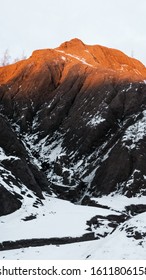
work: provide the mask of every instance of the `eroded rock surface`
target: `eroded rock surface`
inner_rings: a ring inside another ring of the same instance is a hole
[[[88,46],[76,38],[63,44],[58,48],[35,51],[30,58],[5,67],[0,67],[0,142],[1,152],[0,167],[11,173],[11,179],[18,188],[22,184],[36,194],[39,198],[43,198],[43,192],[53,193],[58,197],[82,204],[90,203],[90,198],[114,192],[119,192],[129,197],[139,194],[145,194],[146,182],[146,171],[145,167],[146,157],[146,68],[138,61],[125,55],[120,51],[96,45]],[[6,178],[3,176],[3,183]]]

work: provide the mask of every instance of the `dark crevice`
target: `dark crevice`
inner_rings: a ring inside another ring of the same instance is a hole
[[[94,233],[87,233],[80,237],[65,237],[59,238],[55,237],[51,238],[44,238],[36,239],[38,238],[32,239],[25,239],[14,241],[5,241],[1,243],[0,244],[0,251],[10,250],[14,249],[18,249],[30,247],[34,247],[50,245],[62,245],[74,243],[86,241],[90,241],[98,239],[94,235]]]

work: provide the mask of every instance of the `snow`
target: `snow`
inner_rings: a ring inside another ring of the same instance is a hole
[[[22,207],[14,213],[7,216],[0,217],[1,231],[0,242],[9,240],[13,240],[13,241],[21,239],[42,238],[59,237],[70,236],[74,237],[84,235],[82,234],[87,233],[86,228],[87,228],[86,221],[90,219],[93,215],[101,214],[101,209],[90,207],[85,206],[75,205],[67,201],[62,200],[50,197],[45,196],[45,201],[43,201],[43,205],[38,205],[38,209],[32,206],[36,200],[35,195],[33,198],[25,197]],[[115,211],[103,209],[102,214],[106,215]],[[32,214],[36,219],[25,221],[24,219]]]
[[[106,205],[107,206],[111,208],[109,209],[115,209],[113,210],[118,211],[122,212],[125,211],[125,207],[132,204],[145,204],[146,202],[146,197],[144,196],[131,197],[130,198],[120,194],[114,193],[111,194],[107,196],[103,196],[99,198],[91,198],[91,200],[93,200],[102,205]]]
[[[52,144],[48,143],[48,136],[47,136],[42,139],[36,144],[35,141],[38,137],[37,133],[32,135],[26,134],[22,137],[24,137],[22,141],[26,149],[29,154],[31,160],[33,164],[35,164],[39,167],[37,168],[41,168],[42,162],[44,162],[46,161],[51,164],[51,163],[56,161],[57,157],[58,157],[65,154],[65,152],[62,147],[63,138],[62,138],[60,134],[56,135],[54,133],[54,137],[58,138],[50,143]],[[35,153],[39,154],[39,156],[37,157],[32,155]],[[30,148],[31,146],[31,150]]]
[[[97,168],[99,167],[97,166],[90,174],[84,177],[84,182],[91,184],[91,183],[93,180],[95,176]]]
[[[125,206],[133,204],[145,204],[145,196],[128,198],[124,196],[116,194],[112,194],[98,198],[93,198],[96,202],[110,207],[110,209],[106,209],[95,207],[83,206],[75,205],[67,201],[62,200],[47,196],[46,196],[42,206],[40,203],[39,208],[34,208],[32,205],[36,198],[34,195],[32,198],[25,197],[25,201],[22,208],[10,215],[1,217],[0,219],[1,231],[0,241],[9,240],[16,240],[24,238],[42,238],[72,236],[80,236],[85,233],[87,228],[86,221],[95,216],[98,215],[106,216],[110,214],[118,215],[125,212]],[[146,229],[145,221],[146,217],[146,212],[133,216],[122,224],[118,226],[114,232],[112,230],[108,225],[108,221],[101,218],[102,219],[97,220],[101,223],[101,227],[92,227],[93,232],[102,235],[107,232],[107,237],[101,237],[100,239],[92,241],[61,245],[54,245],[31,248],[32,247],[0,252],[0,259],[50,259],[54,260],[59,259],[63,260],[68,259],[79,259],[83,260],[88,259],[125,259],[145,259],[146,251],[146,239],[144,236],[142,240],[135,240],[127,230],[130,228],[134,228],[132,232],[137,231],[141,233],[145,233]],[[24,221],[23,219],[30,214],[36,216],[36,219],[29,221]]]
[[[0,162],[4,160],[17,160],[20,158],[13,156],[6,156],[6,155],[3,149],[0,147]]]
[[[58,145],[51,150],[50,157],[50,161],[55,161],[57,157],[61,154],[62,148],[61,144],[63,143],[59,143]]]
[[[22,202],[22,207],[10,215],[0,217],[0,242],[7,241],[12,241],[24,239],[62,237],[79,237],[88,232],[89,234],[87,222],[97,215],[97,224],[91,224],[91,230],[96,238],[100,236],[100,239],[94,241],[82,242],[72,244],[43,246],[43,247],[28,248],[16,250],[4,251],[0,251],[0,259],[66,259],[123,259],[145,259],[146,251],[146,237],[143,235],[146,231],[145,221],[146,217],[146,212],[134,216],[130,213],[127,213],[126,207],[130,205],[146,204],[146,197],[139,194],[135,197],[129,198],[119,193],[113,193],[109,195],[96,198],[95,197],[89,198],[96,203],[110,208],[92,207],[79,205],[79,200],[76,205],[64,200],[58,199],[54,196],[49,196],[44,193],[44,200],[39,200],[32,191],[28,190],[22,183],[18,188],[9,180],[9,186],[7,183],[7,178],[11,178],[15,179],[10,171],[5,170],[3,166],[0,166],[1,177],[0,182],[3,186],[13,194],[17,193],[23,197]],[[63,135],[59,134],[54,134],[53,139],[44,138],[36,144],[37,134],[31,135],[24,135],[24,142],[33,162],[41,168],[41,163],[46,161],[52,165],[61,155],[65,155],[65,151],[62,146],[63,140]],[[89,184],[82,198],[86,195],[90,195],[88,190],[98,167],[97,152],[100,163],[107,159],[111,151],[116,143],[100,158],[100,148],[88,157],[79,159],[78,162],[72,163],[71,166],[62,166],[62,172],[69,171],[71,179],[75,172],[84,173],[84,182]],[[126,146],[127,141],[131,140],[131,147],[136,145],[145,135],[146,110],[144,110],[142,118],[133,125],[128,127],[123,138],[123,142]],[[109,225],[108,215],[120,215],[122,214],[130,215],[126,221],[118,225],[116,229]],[[89,116],[88,126],[95,126],[103,122],[104,120],[98,111],[94,116]],[[8,157],[2,149],[0,149],[0,161],[6,160],[19,160],[19,158],[11,156]],[[88,174],[86,168],[91,159],[94,168],[90,174]],[[135,169],[126,186],[132,185],[135,173],[141,171]],[[135,232],[142,234],[143,238],[139,240],[135,240],[133,236]],[[49,181],[53,181],[55,177],[53,173],[48,173]],[[62,177],[57,176],[57,181],[63,188]],[[34,151],[39,154],[38,159],[32,155]],[[101,149],[102,150],[106,144],[105,142]],[[129,228],[132,228],[132,234]]]
[[[105,121],[106,120],[102,117],[101,116],[98,111],[88,122],[87,125],[92,126],[90,127],[95,127],[99,124]]]
[[[11,260],[22,259],[37,260],[86,260],[84,259],[93,260],[120,260],[124,259],[129,260],[145,260],[146,252],[146,241],[143,242],[143,246],[140,246],[138,241],[133,242],[133,239],[127,238],[124,234],[124,232],[116,231],[112,236],[110,235],[105,239],[72,244],[63,245],[57,246],[53,245],[40,247],[31,248],[23,248],[23,249],[0,252],[0,259],[4,259],[3,258]]]
[[[132,84],[131,82],[128,88],[126,88],[126,92],[127,92],[132,88]]]
[[[67,59],[63,56],[61,56],[61,59],[65,61]]]
[[[139,240],[135,240],[132,238],[127,238],[125,231],[121,231],[119,227],[115,232],[105,238],[98,240],[79,243],[63,245],[59,245],[57,246],[53,245],[41,247],[29,248],[0,252],[0,258],[11,259],[36,259],[59,260],[57,259],[66,260],[73,260],[77,259],[84,260],[88,258],[88,260],[93,259],[91,260],[111,259],[109,260],[121,259],[132,260],[145,259],[146,251],[146,239],[143,240],[143,246],[141,246]]]
[[[23,187],[23,185],[18,184],[18,186],[13,183],[16,179],[11,172],[12,171],[7,170],[2,166],[0,164],[0,186],[2,186],[10,192],[10,193],[15,195],[17,193],[21,195],[21,191]]]
[[[67,56],[71,57],[79,61],[84,64],[89,66],[93,68],[97,68],[95,67],[91,64],[86,62],[85,58],[77,56],[78,55],[75,55],[68,53],[65,52],[60,50],[55,50],[58,52],[62,53]]]
[[[89,249],[88,254],[92,256],[88,258],[91,259],[112,259],[110,260],[119,259],[145,259],[146,248],[141,246],[140,245],[138,240],[134,240],[133,238],[127,238],[125,231],[121,231],[119,227],[112,235],[107,235],[106,239],[102,239],[100,243],[97,241],[96,249],[97,248],[99,249],[97,250],[96,251],[92,245],[92,249],[88,248]],[[144,245],[146,241],[145,239],[144,243]]]
[[[139,120],[134,123],[133,125],[129,126],[127,130],[126,129],[125,134],[122,139],[123,143],[126,144],[126,142],[130,140],[131,141],[131,145],[127,145],[127,147],[130,147],[132,149],[136,147],[136,144],[146,136],[146,110],[145,110],[141,113],[143,113],[143,117]]]

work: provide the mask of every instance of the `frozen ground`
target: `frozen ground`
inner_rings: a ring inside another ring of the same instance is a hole
[[[75,205],[67,201],[49,197],[46,198],[42,205],[38,205],[38,208],[33,207],[32,203],[33,199],[29,198],[25,202],[21,209],[7,216],[0,217],[0,228],[1,226],[0,242],[11,240],[15,241],[20,239],[41,238],[61,237],[70,236],[74,237],[79,236],[87,232],[86,229],[87,228],[86,221],[92,218],[93,216],[101,214],[106,215],[115,213],[114,211],[93,207]],[[33,219],[27,220],[30,216]]]
[[[40,247],[34,247],[24,248],[17,250],[4,251],[0,252],[0,259],[17,260],[17,259],[21,260],[25,259],[34,260],[40,259],[45,260],[83,260],[87,259],[100,260],[120,260],[124,259],[129,260],[146,260],[146,239],[142,247],[140,246],[138,241],[136,241],[129,239],[125,236],[124,232],[117,231],[113,236],[109,236],[105,239],[78,243],[63,245],[56,245],[58,246],[53,245]]]
[[[38,238],[63,237],[79,237],[88,232],[86,222],[95,216],[102,217],[109,217],[109,215],[115,215],[117,216],[126,213],[125,207],[129,205],[137,205],[145,203],[145,197],[144,196],[132,198],[127,198],[121,195],[114,194],[116,195],[103,196],[102,198],[94,199],[98,204],[109,207],[109,209],[104,209],[100,207],[94,207],[75,205],[67,201],[54,198],[54,197],[45,196],[44,204],[38,203],[37,208],[33,206],[36,198],[34,197],[25,199],[22,207],[14,213],[10,215],[1,217],[0,222],[1,231],[0,234],[0,243],[4,241]],[[0,259],[84,259],[145,259],[146,253],[146,239],[145,234],[146,230],[146,226],[145,222],[146,218],[146,213],[133,214],[129,211],[129,218],[124,222],[118,225],[115,230],[111,229],[108,224],[108,219],[102,219],[102,222],[99,227],[94,227],[93,224],[91,228],[95,235],[99,233],[102,237],[97,240],[61,245],[54,245],[38,247],[31,247],[5,251],[0,251]],[[141,236],[141,238],[135,239],[135,232],[138,232]]]

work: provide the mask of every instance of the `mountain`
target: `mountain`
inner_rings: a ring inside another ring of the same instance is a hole
[[[86,45],[78,39],[73,39],[57,48],[34,51],[31,57],[25,60],[0,68],[0,176],[0,219],[2,236],[0,242],[0,257],[9,257],[9,250],[24,247],[45,245],[50,248],[50,244],[76,247],[76,257],[83,258],[111,258],[111,254],[92,252],[92,246],[98,248],[99,244],[106,244],[110,253],[113,245],[112,240],[116,240],[121,235],[126,245],[122,248],[133,248],[132,253],[123,251],[120,256],[115,252],[115,258],[135,258],[139,247],[139,258],[143,257],[143,250],[145,239],[144,221],[146,213],[145,197],[146,193],[146,171],[145,167],[146,155],[146,67],[136,59],[128,57],[120,51],[97,45],[93,46]],[[78,255],[78,244],[82,245],[84,252],[83,256]],[[45,258],[45,247],[40,247],[42,251],[41,258]],[[87,250],[90,239],[91,250]],[[26,248],[26,259],[29,255]],[[55,230],[57,223],[59,230]],[[34,254],[32,258],[38,258]]]

